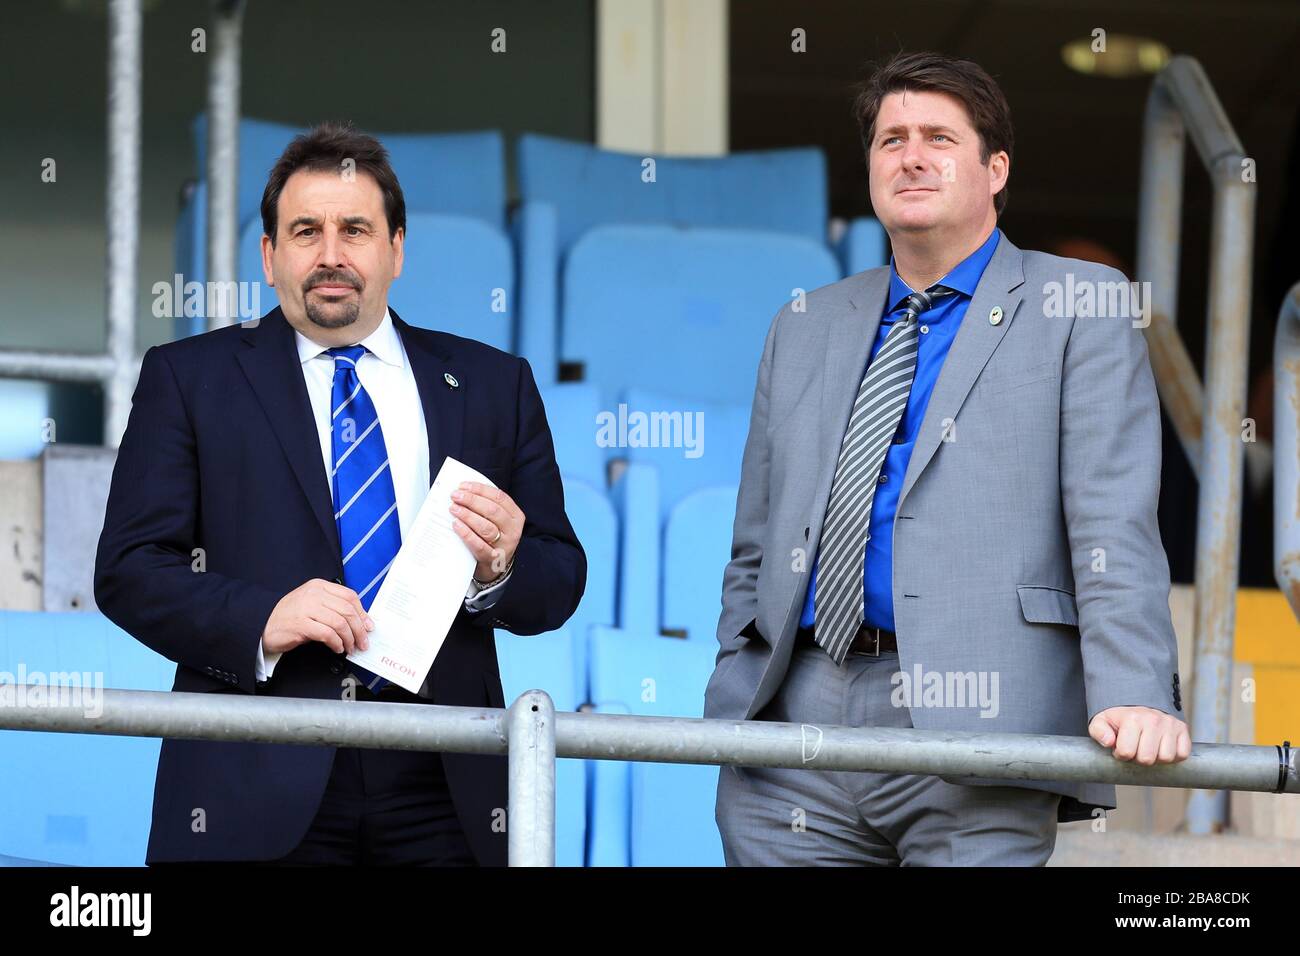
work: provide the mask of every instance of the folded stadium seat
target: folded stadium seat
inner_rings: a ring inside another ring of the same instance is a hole
[[[581,363],[583,380],[596,384],[607,399],[632,386],[660,390],[705,401],[751,404],[764,339],[773,316],[801,290],[808,292],[839,279],[839,267],[827,247],[806,238],[769,232],[643,225],[602,226],[586,233],[573,247],[563,269],[562,361]]]
[[[580,706],[590,699],[588,672],[588,632],[593,625],[613,625],[616,618],[617,557],[618,527],[614,508],[605,492],[578,479],[563,476],[565,512],[586,555],[587,575],[584,592],[577,609],[565,625],[573,633],[573,678],[577,702]]]
[[[521,204],[514,221],[520,253],[524,339],[520,347],[541,374],[555,374],[560,295],[555,280],[572,245],[588,231],[599,226],[623,223],[652,223],[777,231],[824,245],[827,237],[827,196],[825,155],[813,147],[749,152],[709,158],[653,157],[653,178],[644,154],[609,151],[589,144],[527,133],[517,141],[516,166]]]
[[[683,635],[690,641],[704,642],[716,651],[716,633],[721,611],[723,572],[730,558],[737,493],[737,486],[720,486],[697,491],[684,498],[674,507],[665,526],[663,552],[663,629],[666,633]]]
[[[6,857],[32,862],[84,866],[143,866],[150,824],[154,780],[161,740],[157,738],[2,730],[0,734],[0,766],[21,777],[22,785],[0,787],[0,866]],[[169,691],[177,666],[130,637],[97,612],[0,612],[0,682],[74,684],[73,673],[87,687]]]
[[[862,217],[851,220],[835,248],[836,254],[844,270],[845,275],[852,275],[865,270],[888,264],[887,237],[882,225],[874,218]]]
[[[550,202],[557,210],[557,233],[561,252],[592,227],[614,223],[659,223],[782,231],[822,243],[826,239],[828,212],[825,157],[819,148],[809,147],[735,153],[718,157],[667,157],[606,150],[591,144],[526,133],[518,138],[516,149],[517,173],[521,202]],[[654,161],[653,181],[649,181],[647,158]]]
[[[568,626],[542,635],[520,636],[500,631],[495,632],[495,642],[507,709],[520,694],[535,689],[543,690],[552,698],[556,711],[575,712],[581,702],[574,684],[574,640]],[[584,866],[586,827],[586,760],[562,758],[556,761],[556,827],[555,840],[556,862],[557,866]]]
[[[594,487],[602,490],[607,487],[606,470],[607,451],[597,444],[597,417],[601,410],[600,391],[590,383],[569,382],[546,384],[538,383],[554,445],[557,462],[562,476],[579,479]],[[532,368],[535,376],[539,370]]]
[[[506,351],[514,351],[514,253],[504,232],[480,220],[458,215],[408,212],[403,271],[389,288],[388,303],[407,323],[475,339]],[[260,315],[279,304],[274,288],[264,284],[261,251],[262,226],[259,218],[246,223],[241,237],[238,275],[242,283],[259,283]]]
[[[503,136],[497,130],[456,133],[373,133],[390,152],[391,162],[401,184],[408,212],[433,212],[479,219],[498,230],[504,230],[506,189]],[[244,118],[239,125],[238,204],[237,220],[242,233],[250,220],[260,221],[260,202],[268,173],[284,148],[304,127]],[[199,182],[183,201],[175,238],[176,270],[188,281],[206,281],[207,178],[207,117],[201,113],[191,124]],[[177,338],[205,330],[202,316],[176,319]]]
[[[618,496],[620,524],[624,530],[620,555],[620,626],[657,631],[664,629],[677,634],[685,627],[680,620],[672,623],[662,616],[668,589],[665,577],[664,537],[670,513],[692,492],[714,486],[738,486],[752,402],[734,403],[708,402],[643,388],[626,389],[617,408],[610,409],[610,417],[617,420],[620,442],[612,453],[641,468],[654,468],[653,481],[638,470],[624,476],[625,492]],[[724,517],[729,522],[734,516],[734,505]],[[720,591],[707,596],[716,605]],[[711,583],[715,576],[710,572],[706,576]]]
[[[596,418],[599,405],[598,389],[588,383],[556,383],[539,386],[564,486],[566,512],[585,551],[587,560],[587,581],[582,601],[568,624],[575,636],[575,678],[580,702],[587,702],[587,627],[592,624],[613,625],[616,621],[616,599],[618,556],[618,520],[607,490],[605,452],[595,441]]]
[[[714,813],[718,772],[717,766],[600,760],[594,761],[588,861],[591,866],[712,866],[724,864]],[[594,626],[591,630],[591,677],[596,712],[698,718],[703,714],[704,691],[714,666],[715,650],[703,643],[661,637],[652,633]]]

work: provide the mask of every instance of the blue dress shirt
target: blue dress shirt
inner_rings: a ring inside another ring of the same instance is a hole
[[[895,629],[892,589],[892,540],[897,501],[926,409],[943,364],[982,275],[997,246],[1001,231],[995,227],[986,241],[938,282],[960,293],[940,300],[932,309],[920,315],[917,366],[908,401],[892,444],[888,447],[872,505],[866,547],[864,573],[864,623],[890,631]],[[894,322],[905,315],[904,300],[914,292],[896,273],[892,257],[887,307],[868,358],[868,366],[882,345]],[[801,627],[813,627],[817,566],[815,562],[800,619]]]

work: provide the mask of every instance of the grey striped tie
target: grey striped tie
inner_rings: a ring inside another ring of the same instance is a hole
[[[905,300],[906,316],[896,320],[863,378],[841,446],[819,550],[814,602],[816,643],[823,647],[838,666],[843,662],[864,619],[863,599],[865,547],[874,494],[886,454],[906,407],[916,367],[918,348],[918,317],[941,298],[956,294],[952,289],[937,284],[926,291],[913,293]]]

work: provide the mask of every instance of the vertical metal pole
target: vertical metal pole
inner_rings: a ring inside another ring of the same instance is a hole
[[[136,373],[135,342],[135,318],[139,240],[142,88],[141,77],[142,18],[140,0],[112,0],[109,11],[107,152],[108,166],[106,217],[107,243],[106,280],[107,323],[107,351],[113,366],[104,388],[104,442],[107,447],[117,447],[125,430]]]
[[[1209,307],[1206,352],[1206,404],[1203,419],[1203,447],[1197,522],[1195,629],[1196,643],[1193,675],[1192,740],[1225,744],[1228,737],[1237,587],[1238,583],[1244,454],[1242,431],[1247,391],[1246,377],[1250,321],[1252,260],[1256,192],[1253,183],[1243,182],[1240,152],[1225,155],[1209,168],[1215,187],[1210,257]],[[1187,814],[1189,833],[1204,834],[1221,830],[1227,819],[1227,792],[1198,790],[1190,796]]]
[[[1147,101],[1144,125],[1140,180],[1137,256],[1137,280],[1150,283],[1150,324],[1145,330],[1150,358],[1160,397],[1195,475],[1200,472],[1203,395],[1200,381],[1177,330],[1178,281],[1180,261],[1185,135],[1184,121],[1159,81],[1154,83]]]
[[[509,787],[508,796],[508,853],[510,866],[554,867],[555,863],[555,775],[556,757],[554,704],[548,694],[540,690],[531,690],[521,695],[509,708],[507,722]]]
[[[1300,282],[1289,290],[1282,307],[1275,335],[1274,368],[1274,567],[1276,580],[1296,616],[1300,618],[1300,325]]]
[[[221,291],[236,289],[238,242],[238,181],[240,82],[243,0],[213,0],[214,17],[210,48],[207,121],[208,191],[207,278],[210,290],[218,290],[206,296],[208,329],[215,329],[235,323],[239,298],[237,289],[232,298]]]

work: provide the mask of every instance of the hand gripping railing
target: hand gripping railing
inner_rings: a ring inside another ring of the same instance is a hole
[[[1195,743],[1186,761],[1147,767],[1118,760],[1090,738],[808,725],[771,722],[555,712],[550,696],[539,690],[526,691],[507,710],[448,706],[117,690],[93,690],[6,685],[0,697],[0,729],[509,755],[508,853],[511,866],[553,866],[555,861],[555,760],[559,757],[698,764],[937,774],[1005,779],[1052,779],[1162,787],[1300,793],[1300,766],[1289,742],[1277,747]]]

